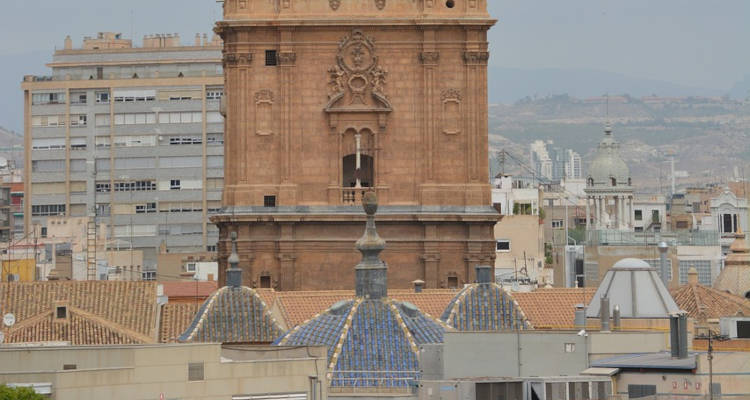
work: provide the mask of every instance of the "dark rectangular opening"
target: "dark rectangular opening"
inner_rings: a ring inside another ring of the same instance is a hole
[[[272,195],[268,195],[270,196],[264,196],[264,207],[276,207],[276,196]]]
[[[204,380],[204,365],[202,361],[198,363],[188,363],[188,381],[200,381]]]
[[[104,78],[103,73],[103,67],[97,67],[96,72],[96,79],[101,80]]]
[[[453,289],[458,288],[458,278],[455,276],[449,276],[447,281],[448,283],[448,288],[449,288]]]
[[[275,50],[266,50],[265,53],[265,65],[268,66],[276,66],[277,64],[277,51]]]
[[[630,384],[632,385],[628,385],[628,398],[633,399],[637,398],[641,398],[649,396],[656,396],[656,385],[634,385]]]
[[[737,321],[737,338],[750,338],[750,321]]]
[[[260,287],[263,288],[271,288],[271,277],[267,275],[265,275],[260,277]]]
[[[63,370],[76,370],[77,368],[77,364],[64,364],[63,366]]]
[[[67,308],[64,306],[60,306],[56,307],[56,317],[59,319],[63,319],[67,318]]]

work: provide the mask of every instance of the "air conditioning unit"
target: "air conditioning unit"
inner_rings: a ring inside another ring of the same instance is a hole
[[[724,317],[720,319],[720,327],[721,335],[732,339],[737,338],[750,338],[750,317]]]

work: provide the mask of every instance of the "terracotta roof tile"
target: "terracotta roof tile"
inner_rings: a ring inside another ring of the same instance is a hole
[[[197,311],[201,307],[201,302],[192,302],[190,303],[167,303],[162,307],[162,311],[160,327],[160,342],[164,343],[171,342],[175,342],[180,335],[185,331],[193,320]]]
[[[262,288],[259,293],[269,305],[275,302],[289,328],[296,326],[322,312],[335,303],[339,301],[353,298],[355,293],[351,290],[298,291],[264,293]],[[439,318],[443,311],[458,291],[453,289],[425,289],[421,294],[409,289],[388,289],[389,297],[396,300],[409,302],[415,305],[423,312],[434,318]],[[268,301],[266,297],[272,297],[274,301]]]
[[[529,292],[512,292],[512,297],[516,299],[521,309],[524,313],[531,323],[534,329],[574,329],[575,307],[576,304],[588,304],[596,291],[596,288],[544,288]]]
[[[739,311],[746,316],[750,316],[750,300],[706,286],[700,285],[684,285],[669,291],[680,309],[687,311],[689,316],[699,321],[704,321],[710,319],[737,315]]]
[[[198,298],[202,300],[211,295],[218,287],[218,283],[215,281],[166,281],[164,282],[158,282],[163,286],[164,294],[169,298]]]
[[[4,313],[14,313],[17,322],[12,328],[3,328],[7,342],[28,342],[61,341],[79,345],[98,344],[146,343],[155,341],[156,329],[156,282],[100,281],[61,281],[59,282],[22,282],[0,283],[0,309]],[[64,321],[53,319],[54,306],[66,305],[70,316]]]

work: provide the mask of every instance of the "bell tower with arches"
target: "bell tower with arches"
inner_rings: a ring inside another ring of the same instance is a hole
[[[494,265],[495,243],[492,229],[499,216],[491,206],[488,158],[487,105],[487,32],[495,22],[487,12],[487,0],[224,0],[224,20],[218,23],[215,31],[224,39],[225,109],[225,179],[222,210],[211,219],[220,228],[219,271],[223,271],[229,251],[229,234],[236,231],[240,266],[249,287],[262,276],[280,290],[351,289],[351,266],[358,261],[352,246],[364,218],[359,209],[365,192],[375,190],[381,206],[377,226],[390,245],[383,253],[392,287],[408,288],[415,279],[425,280],[425,287],[445,287],[472,282],[476,264]]]

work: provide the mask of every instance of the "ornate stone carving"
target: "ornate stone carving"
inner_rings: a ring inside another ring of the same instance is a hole
[[[291,66],[295,65],[296,59],[296,53],[292,52],[280,52],[278,55],[278,59],[279,65],[284,66]]]
[[[464,60],[466,64],[487,64],[489,57],[489,52],[481,51],[468,51],[464,53]]]
[[[223,58],[224,65],[236,65],[237,63],[237,58],[236,54],[232,53],[225,53],[224,56],[224,60]]]
[[[386,0],[375,0],[375,4],[379,11],[385,8],[386,4]]]
[[[253,58],[252,53],[246,53],[244,54],[238,54],[237,59],[239,64],[243,65],[247,65],[251,63]]]
[[[328,99],[340,97],[348,91],[350,104],[368,104],[367,93],[371,92],[373,96],[385,98],[384,89],[388,72],[378,64],[378,58],[375,54],[375,48],[373,39],[364,35],[362,31],[354,30],[351,36],[344,37],[339,44],[339,51],[337,55],[337,64],[328,69]]]
[[[331,9],[335,11],[336,10],[340,7],[341,1],[342,0],[329,0],[329,5]]]
[[[461,102],[461,94],[460,90],[452,88],[448,88],[450,89],[446,89],[442,90],[441,95],[441,99],[443,102],[451,100],[457,101]]]
[[[225,53],[224,56],[223,62],[225,66],[247,65],[251,63],[253,58],[253,53]]]
[[[255,93],[254,97],[255,103],[265,102],[272,103],[274,102],[274,96],[272,91],[268,89],[262,89]]]
[[[419,58],[422,64],[429,65],[437,65],[439,60],[440,55],[439,52],[422,52],[419,54]]]

